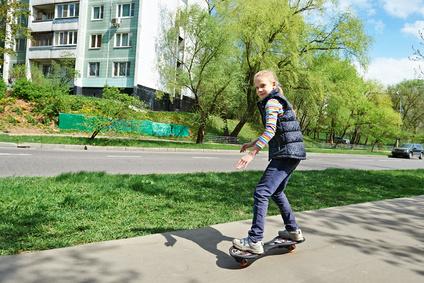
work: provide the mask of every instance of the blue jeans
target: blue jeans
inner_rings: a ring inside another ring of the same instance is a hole
[[[248,233],[249,239],[255,242],[261,241],[263,237],[264,228],[270,196],[275,201],[278,206],[285,225],[286,230],[293,231],[298,228],[293,211],[292,210],[289,202],[284,192],[286,186],[291,175],[300,162],[300,160],[286,158],[284,159],[274,159],[270,162],[256,187],[254,194],[254,201],[252,226]]]

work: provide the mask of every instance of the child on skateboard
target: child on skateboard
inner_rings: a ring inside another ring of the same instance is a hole
[[[274,199],[278,206],[286,228],[278,233],[280,237],[298,242],[304,240],[303,235],[297,224],[292,210],[284,191],[290,177],[293,172],[300,162],[306,158],[301,129],[291,105],[284,96],[275,74],[267,69],[257,73],[254,78],[254,82],[259,100],[258,104],[265,130],[259,138],[242,146],[240,152],[244,152],[249,148],[253,148],[250,152],[241,158],[236,165],[236,169],[243,169],[253,160],[256,154],[268,144],[269,148],[269,163],[256,187],[254,194],[253,219],[251,228],[246,238],[232,240],[233,244],[237,249],[261,255],[264,251],[262,242],[266,215],[270,198]]]

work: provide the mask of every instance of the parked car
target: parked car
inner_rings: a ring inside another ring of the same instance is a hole
[[[423,158],[424,150],[422,145],[420,144],[415,144],[409,143],[407,144],[402,144],[401,146],[393,148],[392,151],[392,157],[402,157],[411,158],[415,156],[421,159]]]
[[[335,136],[337,137],[334,137],[334,142],[337,144],[350,144],[350,140],[346,138],[339,137]]]

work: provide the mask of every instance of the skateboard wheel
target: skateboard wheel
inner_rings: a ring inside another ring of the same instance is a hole
[[[294,245],[289,245],[291,246],[287,246],[289,247],[287,248],[289,252],[291,252],[297,247]]]
[[[248,266],[249,264],[248,260],[246,259],[241,259],[240,262],[240,267],[243,268]]]

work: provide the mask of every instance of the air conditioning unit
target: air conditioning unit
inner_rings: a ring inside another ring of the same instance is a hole
[[[111,22],[113,27],[118,28],[120,26],[121,22],[121,18],[112,18]]]

